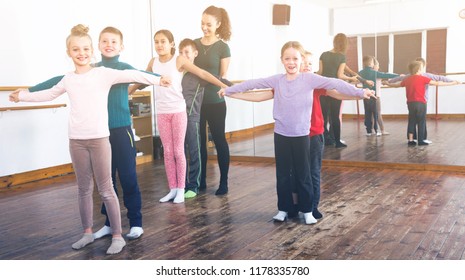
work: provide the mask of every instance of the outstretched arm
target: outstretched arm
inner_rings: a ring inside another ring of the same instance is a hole
[[[247,101],[256,102],[260,102],[272,99],[274,98],[274,93],[273,89],[265,89],[263,90],[256,90],[245,92],[234,93],[226,96],[233,98]],[[224,89],[221,89],[218,93],[221,97],[225,96],[225,94]]]
[[[383,85],[385,85],[389,87],[402,87],[401,84],[403,82],[399,81],[394,83],[384,80],[382,81]]]
[[[364,90],[364,94],[362,99],[362,97],[347,95],[338,91],[334,89],[330,90],[327,90],[326,93],[329,96],[339,100],[352,100],[369,99],[372,97],[376,99],[375,93],[373,90],[365,89]]]
[[[190,72],[194,74],[200,78],[210,83],[218,86],[222,88],[228,87],[222,81],[218,79],[210,73],[198,67],[189,61],[189,60],[182,56],[178,56],[177,59],[177,65],[178,69],[182,71],[183,70]]]
[[[337,77],[340,79],[351,82],[358,82],[358,80],[356,76],[352,77],[345,75],[346,67],[347,67],[346,63],[341,63],[339,66],[337,74]]]
[[[459,81],[452,81],[448,82],[442,81],[437,81],[431,80],[429,84],[431,85],[442,86],[448,86],[461,84],[461,82]]]

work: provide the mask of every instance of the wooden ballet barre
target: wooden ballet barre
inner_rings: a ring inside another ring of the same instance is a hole
[[[26,106],[8,107],[0,107],[0,112],[7,111],[11,111],[30,110],[44,109],[57,108],[65,107],[68,105],[64,104],[52,104],[54,105],[49,105],[31,106]]]
[[[15,90],[20,88],[25,89],[29,88],[29,86],[0,86],[0,91],[15,91]]]

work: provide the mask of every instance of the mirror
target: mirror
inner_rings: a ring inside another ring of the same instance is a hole
[[[362,58],[369,46],[380,62],[380,71],[407,74],[406,64],[415,57],[428,58],[426,72],[437,74],[446,74],[446,61],[448,73],[454,71],[448,78],[461,81],[465,80],[465,73],[459,72],[463,64],[451,56],[460,57],[460,48],[465,47],[465,43],[460,40],[460,31],[464,23],[457,21],[456,15],[458,7],[449,7],[438,15],[433,6],[427,7],[419,16],[414,1],[393,1],[386,3],[332,9],[330,13],[333,20],[330,24],[329,30],[347,30],[348,37],[353,39],[349,47],[357,56],[354,70],[363,70]],[[381,113],[389,135],[367,137],[364,122],[364,108],[363,101],[344,101],[341,138],[346,141],[348,147],[339,149],[326,147],[323,159],[362,161],[379,161],[397,163],[424,163],[450,165],[462,165],[457,137],[451,136],[463,126],[464,109],[457,104],[463,104],[465,85],[437,87],[430,86],[428,92],[429,97],[427,107],[427,138],[433,142],[431,146],[408,150],[406,136],[408,110],[405,101],[405,88],[381,88],[382,109]],[[242,136],[241,132],[233,132],[233,137],[229,139],[231,155],[265,157],[274,157],[273,134],[273,125],[264,123],[262,117],[267,114],[271,116],[272,111],[263,104],[253,103],[251,113],[254,125],[253,129],[247,129],[246,135]],[[320,53],[332,48],[332,37],[328,35],[326,44],[317,45],[313,62],[317,71]],[[279,66],[276,73],[282,73],[282,66]],[[248,102],[242,102],[242,106],[249,106]],[[241,142],[234,136],[241,136]],[[228,106],[228,114],[232,113]],[[373,24],[367,25],[367,20]]]

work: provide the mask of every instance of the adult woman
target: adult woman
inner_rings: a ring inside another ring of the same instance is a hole
[[[346,35],[342,33],[338,33],[333,40],[333,49],[329,51],[324,52],[320,57],[318,74],[327,77],[337,78],[352,82],[358,82],[357,74],[348,68],[346,64],[346,53],[348,42]],[[328,96],[322,96],[320,99],[325,125],[325,140],[328,145],[335,144],[336,148],[346,147],[346,145],[340,141],[341,131],[341,122],[339,116],[342,101]],[[356,75],[351,77],[345,75],[345,71]],[[330,126],[329,131],[327,126],[328,122]]]
[[[208,158],[207,151],[207,137],[206,128],[208,123],[212,138],[216,148],[218,164],[220,169],[220,180],[219,187],[215,194],[218,195],[225,195],[228,191],[228,176],[230,156],[229,151],[229,146],[226,140],[225,135],[226,104],[224,98],[218,96],[217,92],[220,88],[211,84],[205,85],[204,97],[202,105],[200,122],[202,175],[201,173],[200,190],[206,189],[206,166]],[[194,64],[201,68],[220,78],[225,78],[230,62],[230,51],[229,46],[224,42],[229,40],[231,36],[231,27],[228,13],[224,9],[213,6],[209,6],[202,14],[201,26],[204,36],[195,40],[198,51],[198,55],[195,59]]]

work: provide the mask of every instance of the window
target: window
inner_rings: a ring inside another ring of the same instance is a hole
[[[419,57],[425,58],[427,62],[427,70],[429,73],[442,74],[446,72],[446,53],[447,29],[437,29],[424,32],[419,31],[408,33],[409,32],[385,34],[374,36],[361,36],[360,45],[357,45],[357,37],[349,37],[349,49],[347,55],[347,64],[354,70],[358,68],[358,62],[362,65],[363,56],[368,55],[376,56],[380,64],[380,71],[404,74],[408,73],[408,67],[409,62]],[[362,57],[358,57],[359,52]],[[357,53],[358,49],[362,50]],[[422,56],[426,53],[426,57]]]
[[[394,35],[394,60],[393,58],[394,65],[393,72],[401,74],[408,74],[408,64],[413,60],[421,56],[421,51],[422,33],[413,33],[411,34],[404,34]]]

